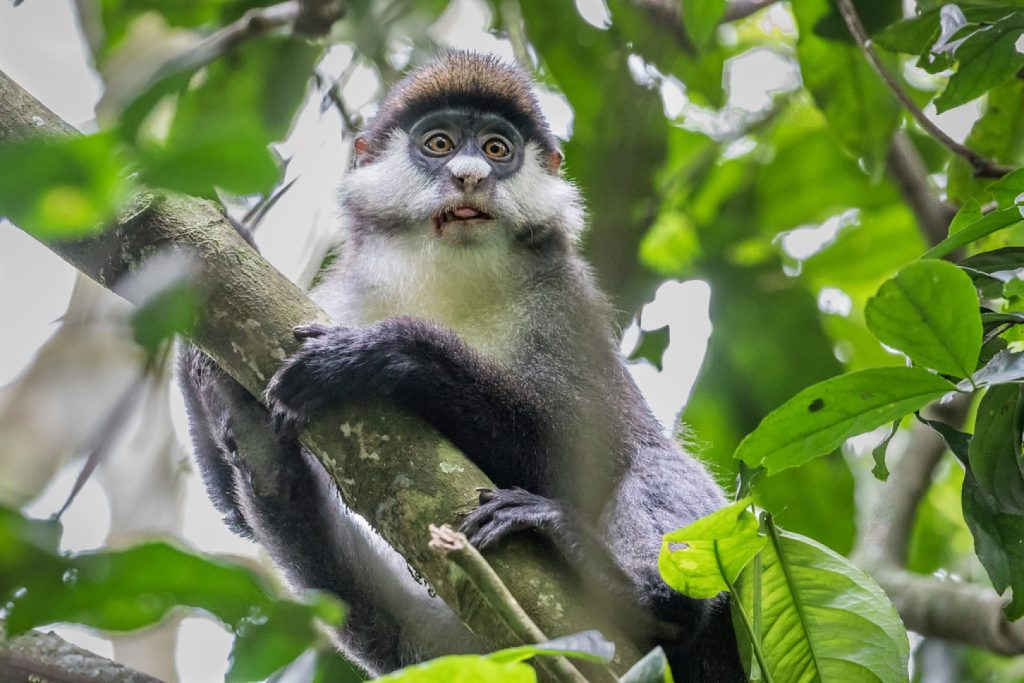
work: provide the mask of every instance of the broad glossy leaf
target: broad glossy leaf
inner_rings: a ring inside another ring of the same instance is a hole
[[[968,455],[972,473],[980,491],[991,500],[994,510],[1024,516],[1024,464],[1021,460],[1022,444],[1022,430],[1024,426],[1024,387],[1014,384],[991,386],[979,403],[975,425],[975,433],[970,444]]]
[[[67,240],[76,239],[104,229],[128,194],[130,186],[116,138],[107,132],[93,135],[24,140],[0,145],[0,217],[4,216],[36,238],[44,240]]]
[[[924,253],[921,259],[937,259],[992,233],[1001,230],[1017,226],[1024,222],[1020,208],[1011,205],[1011,207],[994,211],[986,215],[981,219],[961,229]]]
[[[1012,588],[1012,601],[1003,608],[1007,618],[1013,620],[1024,617],[1024,514],[999,510],[983,492],[969,470],[965,475],[962,493],[962,505],[965,519],[975,540],[975,552],[989,576],[996,591],[1002,593],[1008,588]]]
[[[903,53],[917,55],[927,50],[936,41],[940,30],[938,9],[932,9],[915,17],[901,20],[890,24],[871,38],[873,43],[890,50]]]
[[[695,598],[709,598],[729,589],[729,584],[734,582],[742,569],[765,544],[765,537],[758,535],[758,518],[748,509],[752,501],[748,497],[693,522],[686,527],[664,535],[659,556],[659,570],[666,583],[677,591]]]
[[[424,663],[408,667],[373,680],[378,683],[436,683],[441,680],[450,683],[533,683],[537,680],[535,670],[527,663],[500,663],[478,655],[455,655],[437,658]]]
[[[969,277],[953,264],[938,260],[922,260],[908,264],[894,277],[883,284],[876,295],[869,300],[865,310],[866,323],[880,341],[905,353],[914,363],[947,374],[966,377],[973,373],[977,365],[982,331],[977,293]]]
[[[919,368],[907,367],[892,367],[858,371],[826,380],[805,389],[763,419],[758,427],[741,442],[734,456],[753,466],[763,466],[771,473],[794,466],[837,449],[848,437],[869,431],[914,411],[955,389],[954,385],[943,378]]]
[[[661,646],[657,646],[637,662],[619,679],[620,683],[673,683],[673,678],[667,658]]]
[[[698,50],[705,48],[711,41],[726,9],[727,5],[726,0],[682,0],[682,16],[685,29]]]
[[[984,25],[967,37],[953,52],[958,63],[957,70],[951,77],[944,91],[935,101],[936,110],[940,113],[981,96],[988,90],[995,87],[1012,78],[1024,65],[1024,55],[1016,49],[1016,44],[1024,31],[1024,13],[1011,11],[1008,15],[991,25]]]
[[[750,564],[743,572],[734,601],[734,624],[738,623],[736,607],[742,607],[751,624],[761,626],[754,636],[759,639],[766,663],[774,681],[843,681],[905,683],[908,675],[909,646],[905,630],[896,611],[883,591],[868,574],[840,555],[808,538],[777,529],[767,515],[769,541],[760,556],[760,562]]]

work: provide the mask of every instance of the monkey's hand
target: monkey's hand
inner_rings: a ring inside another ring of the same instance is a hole
[[[290,435],[307,423],[313,414],[329,405],[338,405],[355,400],[385,397],[391,394],[400,375],[408,370],[413,361],[408,352],[408,340],[403,338],[396,326],[385,323],[366,329],[360,329],[312,323],[294,328],[295,337],[303,342],[299,350],[287,359],[269,382],[266,392],[267,403],[273,417],[275,429],[280,433]]]
[[[462,523],[460,529],[467,537],[471,544],[480,549],[488,548],[512,533],[532,529],[550,537],[555,537],[565,517],[562,507],[555,501],[516,487],[515,488],[481,491],[479,498],[480,504]]]

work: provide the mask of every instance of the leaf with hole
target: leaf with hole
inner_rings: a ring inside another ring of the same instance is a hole
[[[805,389],[765,417],[756,429],[741,442],[734,455],[750,466],[764,466],[769,474],[797,465],[835,450],[848,438],[877,428],[918,409],[954,390],[955,386],[943,378],[920,368],[906,367],[892,367],[862,370],[831,378]]]

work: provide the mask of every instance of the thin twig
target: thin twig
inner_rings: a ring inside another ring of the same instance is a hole
[[[519,604],[486,559],[469,543],[465,535],[447,525],[437,526],[432,524],[428,527],[431,535],[428,548],[446,557],[463,570],[470,581],[488,604],[502,619],[524,644],[540,643],[549,640]],[[572,683],[586,683],[586,679],[563,657],[546,658],[540,665],[551,664],[547,668],[556,680]]]
[[[883,79],[889,88],[923,129],[954,153],[968,161],[974,169],[977,175],[987,177],[1001,177],[1014,170],[986,158],[954,140],[931,121],[903,89],[897,80],[882,62],[879,56],[872,46],[871,42],[851,0],[837,0],[839,10],[850,32],[875,70]]]

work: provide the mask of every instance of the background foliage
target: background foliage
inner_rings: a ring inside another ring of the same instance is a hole
[[[750,629],[744,651],[774,680],[839,680],[850,671],[820,666],[822,636],[795,617],[802,590],[815,583],[867,601],[825,618],[826,630],[862,632],[860,645],[832,654],[843,663],[867,652],[878,680],[900,680],[908,653],[898,618],[874,582],[841,557],[852,553],[873,572],[870,518],[880,505],[911,506],[907,545],[886,559],[921,575],[940,574],[1005,590],[1007,619],[1024,616],[1024,462],[1021,458],[1023,360],[1020,355],[1024,269],[1022,233],[1024,61],[1016,46],[1024,33],[1024,9],[1014,2],[900,3],[859,0],[852,4],[871,39],[870,54],[852,36],[841,6],[822,0],[789,3],[712,1],[584,3],[490,0],[491,29],[550,93],[561,93],[572,112],[565,167],[586,195],[592,224],[583,246],[627,326],[666,280],[701,280],[709,285],[712,331],[703,364],[682,416],[696,448],[725,486],[747,497],[727,522],[716,518],[671,540],[705,548],[709,564],[673,573],[668,539],[663,562],[666,580],[683,591],[734,590],[739,605],[790,632],[801,627],[808,661],[780,662],[778,644]],[[337,113],[338,134],[347,136],[373,108],[353,105],[347,85],[356,67],[374,74],[382,90],[437,49],[436,25],[455,9],[445,2],[347,0],[344,15],[326,36],[288,36],[288,21],[267,28],[235,22],[266,3],[99,0],[77,4],[106,91],[98,109],[99,131],[83,137],[0,145],[0,214],[40,239],[78,238],[112,218],[134,186],[147,185],[216,199],[254,228],[290,190],[289,157],[275,144],[289,135],[303,102]],[[239,680],[262,679],[317,641],[312,620],[342,618],[329,600],[288,603],[250,576],[242,593],[191,594],[186,579],[173,586],[126,582],[124,576],[155,561],[210,586],[231,570],[158,544],[100,556],[107,571],[94,580],[88,609],[67,598],[97,558],[60,556],[48,527],[6,511],[1,519],[0,590],[9,597],[25,591],[6,614],[10,631],[62,620],[121,630],[155,622],[175,604],[206,610],[239,633],[231,675]],[[914,637],[913,672],[918,680],[1018,680],[1024,673],[1022,661],[951,642]],[[970,395],[971,410],[932,425],[953,450],[925,474],[921,493],[881,487],[890,467],[918,456],[913,435],[926,428],[913,414],[955,391]],[[163,370],[168,335],[188,329],[192,303],[183,295],[155,298],[134,317],[149,369]],[[735,76],[750,65],[787,74],[763,102],[745,105]],[[633,356],[656,364],[685,327],[641,331]],[[962,145],[929,128],[921,119],[950,111],[969,124]],[[445,665],[524,670],[515,658]],[[787,563],[809,573],[772,584]],[[771,511],[772,516],[744,517],[745,504]],[[255,608],[270,628],[245,627]],[[351,67],[333,69],[341,49]],[[31,589],[24,577],[33,573],[44,588]],[[857,608],[873,623],[851,622]]]

